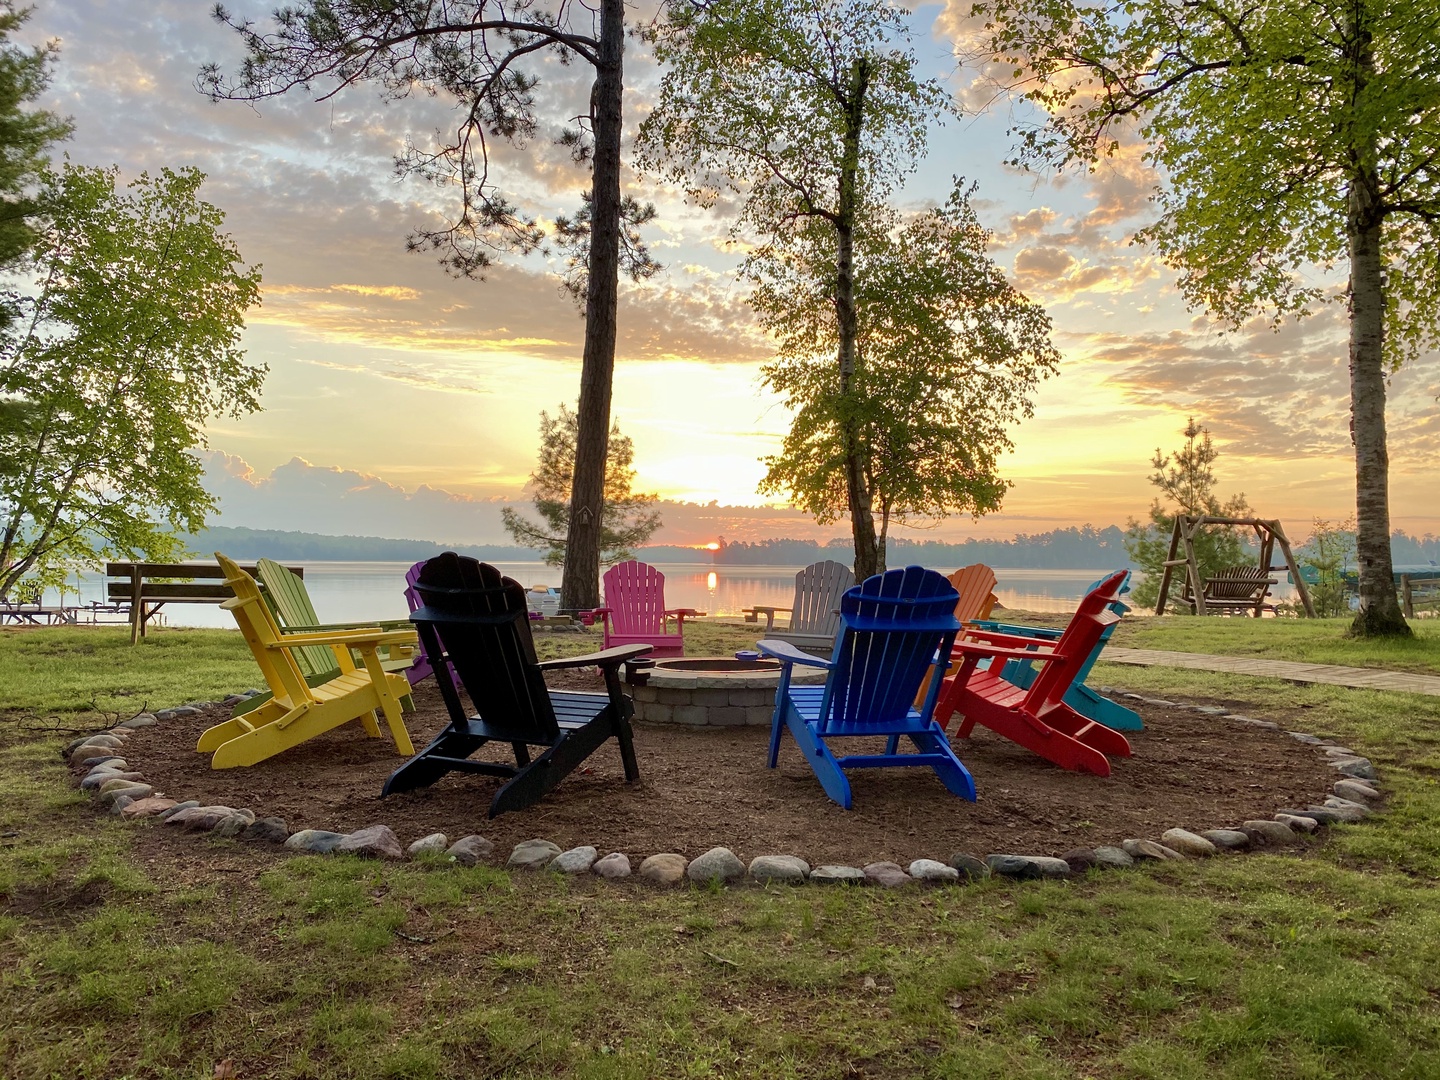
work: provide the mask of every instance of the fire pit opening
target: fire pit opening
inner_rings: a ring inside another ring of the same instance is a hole
[[[779,672],[780,662],[773,660],[747,660],[720,658],[688,658],[686,659],[664,659],[656,661],[652,672],[660,670],[695,672]]]
[[[742,660],[729,657],[696,657],[658,660],[627,688],[635,704],[635,721],[703,726],[768,725],[771,721],[781,665],[774,660]],[[823,682],[826,672],[820,669],[795,667],[792,682]]]

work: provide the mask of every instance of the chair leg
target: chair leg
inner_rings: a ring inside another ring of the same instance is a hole
[[[1136,712],[1098,694],[1086,685],[1072,688],[1071,693],[1066,695],[1064,701],[1078,712],[1092,720],[1116,731],[1143,731],[1143,723]]]
[[[785,712],[789,707],[788,702],[782,699],[777,701],[772,718],[772,726],[767,763],[769,768],[776,768],[777,764],[782,728],[785,722],[784,718]]]
[[[825,792],[835,802],[848,811],[852,806],[852,796],[849,783],[838,763],[823,740],[792,706],[786,709],[784,720]]]
[[[962,702],[961,708],[971,708],[962,727],[962,734],[976,722],[1032,751],[1046,760],[1069,770],[1087,772],[1101,776],[1111,775],[1110,762],[1102,751],[1015,709],[998,709],[982,703],[979,709],[972,708],[970,702]],[[1089,725],[1102,731],[1109,731],[1097,725]]]
[[[382,788],[381,797],[429,786],[452,770],[452,766],[434,758],[466,759],[489,740],[447,726],[421,751],[393,772]]]
[[[374,709],[358,717],[362,728],[368,737],[378,739],[381,735],[375,715]]]
[[[525,808],[538,802],[606,741],[615,731],[603,715],[580,729],[570,731],[502,786],[493,799],[489,812],[491,819],[502,813]]]
[[[640,778],[633,740],[633,730],[630,720],[634,710],[632,703],[627,699],[621,712],[615,719],[614,725],[616,738],[619,744],[627,783],[633,783]]]
[[[376,648],[370,647],[362,650],[366,669],[375,687],[381,710],[398,753],[405,756],[414,755],[414,747],[404,723],[401,696],[408,694],[409,686],[401,675],[384,672]],[[373,713],[367,725],[367,732],[374,723]],[[373,734],[379,737],[378,726]]]
[[[230,739],[215,748],[211,761],[212,770],[254,765],[303,742],[334,725],[316,726],[310,705],[303,705],[291,710],[271,723],[267,723]],[[233,720],[217,727],[227,727],[238,722]]]
[[[938,725],[933,725],[934,731],[912,733],[911,738],[919,752],[939,755],[944,759],[931,765],[946,788],[954,794],[974,803],[977,798],[973,777],[956,755]]]
[[[1123,735],[1080,714],[1063,702],[1041,715],[1040,720],[1067,737],[1092,748],[1108,756],[1130,757],[1132,752],[1128,742]]]

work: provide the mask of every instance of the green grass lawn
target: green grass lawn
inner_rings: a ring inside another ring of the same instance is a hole
[[[1128,618],[1117,627],[1111,642],[1126,647],[1196,652],[1321,664],[1385,668],[1398,671],[1440,674],[1440,620],[1432,618],[1409,620],[1415,636],[1411,639],[1394,641],[1351,640],[1344,637],[1351,619],[1257,619],[1245,617],[1175,616]]]
[[[157,628],[132,647],[128,627],[0,628],[0,672],[4,672],[4,691],[0,695],[0,723],[9,711],[12,724],[23,712],[26,723],[33,726],[54,716],[57,726],[105,722],[105,716],[123,719],[142,711],[198,700],[215,700],[261,683],[262,675],[238,631]],[[729,655],[738,650],[753,648],[758,635],[754,626],[701,619],[686,625],[686,648],[689,655]],[[598,627],[579,631],[539,631],[534,636],[541,659],[601,650],[603,638]]]
[[[1365,826],[1337,828],[1299,857],[1248,855],[1056,882],[905,891],[760,888],[651,890],[644,887],[429,864],[383,865],[344,858],[281,858],[223,840],[174,841],[100,815],[70,786],[51,737],[36,738],[15,720],[63,713],[79,724],[90,701],[130,703],[137,691],[153,707],[217,695],[255,681],[235,634],[167,631],[134,651],[98,632],[48,629],[0,636],[9,723],[0,728],[0,1077],[207,1078],[229,1057],[239,1078],[717,1077],[1152,1078],[1430,1078],[1440,1074],[1440,699],[1188,672],[1103,665],[1093,681],[1168,696],[1232,702],[1252,713],[1341,739],[1376,760],[1394,797],[1390,814]],[[1312,626],[1300,638],[1287,622],[1226,620],[1286,658],[1325,645]],[[727,653],[753,642],[753,628],[697,628],[691,651]],[[1218,651],[1203,620],[1177,620],[1155,647]],[[555,636],[542,647],[578,652],[598,646],[598,635]]]

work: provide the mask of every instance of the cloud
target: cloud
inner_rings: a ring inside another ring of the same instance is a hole
[[[1334,456],[1348,453],[1348,373],[1343,310],[1331,306],[1308,319],[1284,324],[1277,332],[1260,319],[1229,335],[1200,318],[1191,330],[1149,334],[1103,332],[1090,335],[1084,349],[1090,357],[1116,367],[1107,380],[1131,402],[1153,407],[1167,407],[1195,415],[1222,441],[1249,457],[1283,460],[1303,456]]]
[[[362,471],[317,465],[297,457],[262,475],[240,457],[214,452],[205,455],[205,486],[218,497],[222,513],[212,523],[262,529],[307,531],[331,535],[364,535],[460,544],[511,544],[502,526],[500,512],[506,505],[531,513],[527,497],[517,489],[507,497],[475,497],[425,485],[409,489]],[[738,506],[721,503],[662,500],[657,506],[665,524],[650,542],[695,547],[723,537],[730,541],[752,541],[779,536],[822,541],[849,535],[845,523],[819,526],[805,513],[784,505]],[[1008,538],[1018,532],[1038,531],[1069,524],[1065,511],[1051,511],[1044,496],[1036,513],[994,514],[978,522],[962,516],[935,527],[897,527],[896,534],[914,539],[958,540],[968,536]],[[1122,519],[1124,507],[1095,506],[1096,522],[1103,524]]]

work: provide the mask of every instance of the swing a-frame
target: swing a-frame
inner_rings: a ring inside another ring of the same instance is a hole
[[[1316,614],[1284,530],[1278,520],[1197,515],[1177,515],[1159,589],[1155,614],[1164,614],[1171,586],[1178,578],[1182,587],[1176,603],[1199,615],[1249,611],[1257,618],[1261,616],[1270,586],[1276,583],[1270,574],[1288,570],[1306,615],[1313,618]],[[1256,565],[1244,565],[1222,568],[1207,579],[1201,577],[1195,549],[1195,539],[1206,526],[1228,526],[1249,527],[1255,531],[1261,551]],[[1284,559],[1284,565],[1271,565],[1277,545]]]

